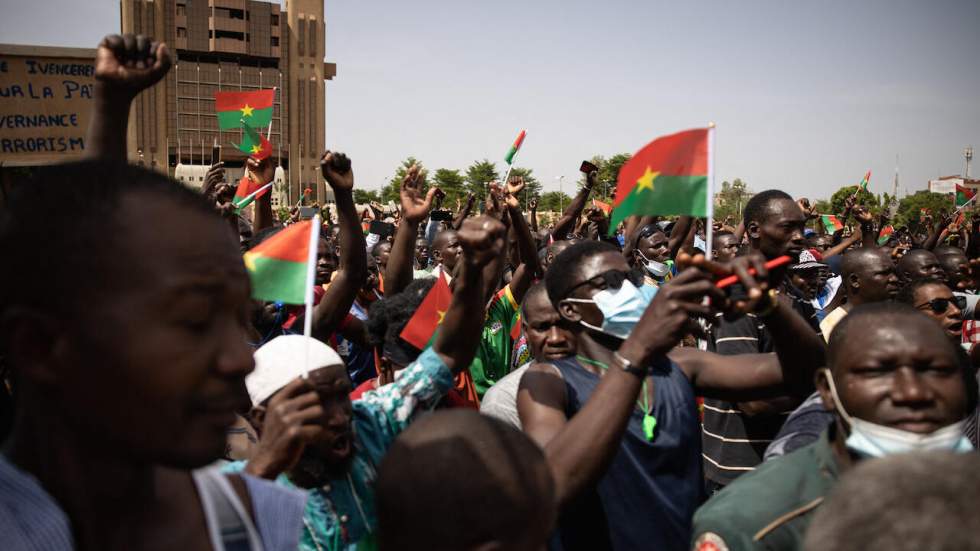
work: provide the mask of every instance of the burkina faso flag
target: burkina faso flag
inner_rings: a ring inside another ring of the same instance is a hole
[[[400,335],[401,338],[413,346],[421,350],[425,349],[433,338],[437,328],[442,322],[452,300],[452,294],[445,277],[440,275],[404,328]]]
[[[834,215],[821,215],[821,221],[824,226],[827,234],[832,234],[840,230],[844,227],[838,218]]]
[[[699,128],[657,138],[636,153],[620,168],[610,225],[610,234],[614,233],[619,223],[630,215],[688,215],[702,217],[707,216],[708,186],[708,148],[709,128]]]
[[[232,201],[233,205],[240,211],[249,205],[256,199],[262,196],[270,190],[272,182],[263,186],[261,186],[247,175],[242,177],[239,183]]]
[[[313,224],[313,220],[306,220],[289,226],[245,253],[243,259],[252,283],[252,297],[258,300],[282,302],[288,304],[303,304],[305,300],[311,243],[317,243],[310,233],[319,230]]]
[[[972,189],[956,184],[955,203],[957,208],[965,205],[973,198],[976,193],[976,189]]]
[[[243,120],[246,125],[253,127],[264,127],[269,125],[272,119],[275,88],[251,91],[215,92],[215,107],[220,130],[237,130]]]
[[[272,145],[268,140],[253,128],[244,123],[243,130],[242,143],[235,145],[239,150],[257,160],[262,160],[268,157],[272,154]]]

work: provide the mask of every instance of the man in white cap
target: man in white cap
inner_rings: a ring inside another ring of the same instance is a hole
[[[410,424],[418,411],[429,409],[453,386],[453,374],[471,363],[478,344],[483,316],[483,267],[503,251],[505,229],[498,220],[485,216],[467,220],[457,235],[463,251],[452,301],[433,345],[402,371],[395,382],[364,394],[361,400],[350,402],[351,382],[340,355],[322,342],[297,335],[279,336],[255,352],[256,370],[245,380],[253,406],[250,416],[261,436],[256,454],[247,462],[232,463],[227,469],[276,480],[280,485],[309,489],[300,550],[336,549],[358,544],[373,544],[377,522],[373,487],[381,459],[400,432]]]

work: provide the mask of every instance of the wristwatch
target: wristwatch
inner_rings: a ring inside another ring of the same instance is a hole
[[[618,351],[613,352],[613,358],[616,365],[626,372],[641,378],[646,377],[648,370],[644,368],[635,366],[632,362],[620,355]]]

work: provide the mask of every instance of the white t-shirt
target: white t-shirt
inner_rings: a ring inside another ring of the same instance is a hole
[[[502,378],[489,388],[481,401],[480,413],[502,420],[520,430],[522,427],[517,410],[516,400],[521,378],[532,363],[529,362],[514,370]]]

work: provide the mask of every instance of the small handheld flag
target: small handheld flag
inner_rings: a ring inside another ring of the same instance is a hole
[[[244,133],[242,143],[235,146],[241,151],[257,160],[262,160],[268,157],[272,154],[272,145],[267,139],[250,126],[243,122]]]
[[[893,226],[889,225],[881,229],[879,234],[878,241],[879,246],[886,244],[894,232]]]
[[[521,130],[519,134],[505,156],[505,160],[508,164],[512,164],[514,157],[521,147],[524,140],[526,136],[526,130]]]
[[[831,234],[843,229],[843,225],[835,215],[821,215],[821,221],[824,226],[826,233]]]
[[[444,316],[448,309],[452,299],[452,294],[445,277],[439,276],[435,283],[410,319],[399,336],[413,346],[421,350],[425,348],[433,337]]]
[[[247,175],[240,180],[234,197],[232,202],[238,211],[240,211],[249,205],[253,201],[271,189],[273,182],[270,182],[264,186],[260,186]]]
[[[615,231],[620,222],[632,215],[688,215],[705,218],[708,214],[709,128],[699,128],[657,138],[638,151],[620,168],[610,224],[610,235]]]
[[[291,225],[245,253],[243,259],[252,283],[252,297],[258,300],[269,301],[277,301],[287,304],[305,304],[308,268],[311,255],[312,232],[318,232],[319,225],[314,226],[313,220],[306,220]]]
[[[275,88],[251,91],[215,92],[215,107],[220,130],[237,130],[243,119],[248,126],[259,127],[268,125],[272,122]]]
[[[599,209],[603,211],[607,216],[611,213],[613,209],[611,205],[607,203],[593,199],[592,202],[594,207]]]
[[[859,185],[859,189],[866,191],[868,191],[868,187],[870,178],[871,171],[870,170],[866,172],[866,173]]]
[[[956,184],[955,191],[955,207],[963,207],[971,201],[976,194],[976,190],[968,188],[959,184]]]

